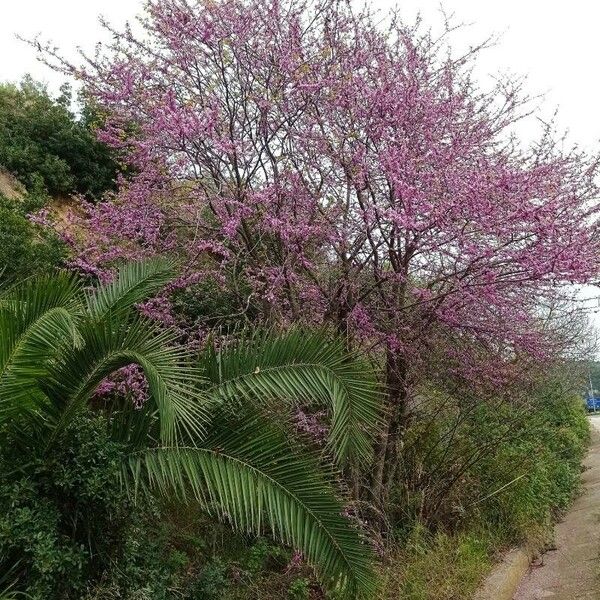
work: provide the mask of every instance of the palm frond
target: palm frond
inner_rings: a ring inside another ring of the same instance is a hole
[[[133,489],[145,488],[169,496],[175,491],[184,501],[192,496],[206,508],[231,522],[238,531],[261,534],[267,527],[286,543],[302,551],[307,560],[315,569],[323,585],[330,590],[337,590],[341,597],[352,599],[374,597],[374,581],[372,567],[372,554],[368,545],[342,514],[343,506],[336,498],[329,481],[321,474],[316,456],[293,449],[282,432],[258,419],[249,418],[242,422],[232,423],[224,419],[216,420],[211,426],[211,435],[198,446],[151,448],[131,455],[125,467],[124,476]]]
[[[56,417],[54,438],[61,432],[82,407],[89,403],[99,384],[107,377],[122,367],[133,364],[140,365],[148,382],[150,406],[156,410],[160,426],[160,440],[172,443],[177,439],[198,437],[203,431],[203,423],[206,418],[198,388],[200,380],[198,369],[192,366],[190,352],[177,345],[174,332],[162,330],[148,320],[138,316],[133,319],[113,315],[100,321],[87,322],[80,328],[84,346],[63,352],[60,360],[53,364],[48,378],[42,382],[44,391],[51,401]]]
[[[24,419],[10,419],[10,437],[23,447],[23,452],[51,450],[73,418],[89,406],[100,407],[94,395],[101,382],[120,368],[133,364],[139,365],[147,379],[149,395],[140,410],[121,399],[107,399],[101,407],[109,412],[113,436],[130,450],[123,479],[133,487],[192,497],[228,520],[239,530],[258,532],[267,529],[302,551],[317,571],[324,585],[348,598],[372,597],[374,587],[369,547],[341,513],[343,506],[334,496],[333,474],[325,475],[319,457],[292,446],[282,429],[257,416],[250,407],[272,400],[327,405],[331,415],[330,448],[340,463],[364,460],[369,456],[373,433],[378,423],[380,402],[374,372],[361,356],[348,356],[342,343],[319,333],[293,331],[286,334],[258,334],[217,352],[209,348],[198,367],[188,350],[178,345],[176,333],[159,327],[132,310],[135,304],[159,290],[171,277],[171,268],[163,261],[154,260],[123,267],[114,283],[84,295],[76,280],[64,274],[25,283],[1,294],[0,305],[0,421],[13,410],[27,411]],[[231,420],[241,413],[247,416],[246,421]],[[236,402],[237,410],[222,410]]]
[[[45,374],[49,362],[63,344],[70,344],[74,347],[79,347],[82,342],[78,329],[80,286],[72,276],[62,273],[49,277],[45,277],[29,280],[11,290],[3,296],[0,305],[0,330],[2,334],[0,338],[0,418],[31,407],[28,402],[35,394],[38,380]]]
[[[381,422],[381,397],[378,389],[376,375],[371,365],[360,354],[348,355],[342,341],[334,339],[322,332],[313,332],[296,329],[283,334],[257,333],[217,352],[210,346],[202,358],[202,367],[212,385],[208,394],[225,401],[281,399],[294,403],[314,402],[327,406],[331,414],[331,427],[328,443],[340,465],[349,461],[366,462],[371,457],[373,437]]]
[[[130,311],[136,304],[141,302],[160,290],[172,279],[174,272],[173,263],[163,258],[152,258],[141,261],[126,263],[120,267],[114,281],[108,284],[100,286],[87,294],[87,306],[90,317],[98,320],[110,314],[114,314],[124,311]]]

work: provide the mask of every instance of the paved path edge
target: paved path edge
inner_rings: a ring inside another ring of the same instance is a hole
[[[494,565],[491,571],[475,594],[472,600],[511,600],[516,592],[522,579],[527,573],[534,558],[539,555],[539,550],[527,547],[515,548],[508,551],[499,562]]]

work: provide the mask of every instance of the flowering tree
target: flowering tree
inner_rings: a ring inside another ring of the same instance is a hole
[[[394,459],[415,380],[433,354],[442,355],[436,366],[468,382],[498,385],[511,375],[516,360],[539,360],[557,351],[557,343],[543,328],[541,305],[557,303],[565,283],[587,282],[597,271],[598,246],[594,234],[597,161],[556,142],[548,128],[534,146],[523,150],[513,137],[514,127],[528,109],[517,88],[503,81],[490,91],[479,90],[469,74],[479,48],[456,58],[447,51],[446,40],[404,25],[392,14],[384,27],[339,0],[149,0],[141,33],[113,31],[115,41],[77,67],[61,62],[59,67],[84,81],[87,94],[107,117],[100,138],[119,151],[135,175],[123,182],[118,196],[98,205],[87,205],[77,221],[87,234],[75,241],[77,267],[103,275],[116,258],[176,251],[186,258],[179,285],[184,287],[210,277],[234,290],[241,314],[251,304],[262,320],[284,323],[294,320],[332,323],[354,343],[365,344],[384,358],[389,420],[377,450],[372,485],[375,500],[381,503],[394,476]],[[161,303],[160,318],[169,319],[168,307]]]

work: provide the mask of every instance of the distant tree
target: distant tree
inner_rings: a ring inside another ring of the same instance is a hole
[[[30,190],[44,188],[51,194],[63,194],[80,193],[89,198],[97,198],[114,186],[118,168],[111,152],[104,144],[97,141],[92,126],[94,114],[90,107],[85,108],[82,116],[78,117],[71,112],[71,94],[68,86],[63,86],[60,96],[55,100],[49,95],[45,87],[29,78],[25,78],[20,85],[0,84],[0,164],[16,175]]]
[[[600,362],[596,361],[589,361],[582,370],[587,377],[585,378],[584,383],[584,392],[589,394],[590,384],[590,380],[593,391],[597,394],[600,393]]]
[[[124,154],[137,175],[121,189],[118,200],[89,208],[81,224],[89,233],[79,246],[79,267],[95,271],[109,268],[115,258],[179,249],[188,267],[181,285],[209,278],[234,283],[240,315],[251,305],[260,319],[285,323],[294,320],[333,323],[350,341],[377,350],[385,365],[389,422],[378,444],[370,489],[380,508],[395,480],[398,451],[415,384],[427,369],[440,369],[475,386],[499,386],[528,364],[561,351],[550,330],[542,324],[540,305],[554,304],[566,284],[587,282],[598,270],[596,158],[567,148],[547,129],[533,147],[523,149],[514,138],[514,126],[528,109],[518,87],[502,80],[490,91],[479,90],[470,73],[480,47],[458,57],[449,52],[444,39],[402,23],[394,14],[385,24],[339,0],[149,0],[141,36],[129,28],[112,32],[114,41],[80,67],[60,62],[58,68],[82,80],[88,93],[107,116],[100,138]]]

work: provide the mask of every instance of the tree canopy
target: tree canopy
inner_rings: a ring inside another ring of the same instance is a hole
[[[234,300],[234,312],[265,322],[331,323],[352,341],[385,356],[390,421],[377,453],[383,462],[374,471],[373,494],[379,497],[384,480],[392,481],[401,424],[420,376],[433,372],[478,386],[500,386],[529,372],[525,364],[560,354],[564,340],[546,326],[546,313],[560,302],[567,284],[587,282],[597,274],[597,158],[567,147],[548,126],[535,144],[525,148],[514,136],[515,126],[529,109],[518,85],[502,79],[490,90],[478,88],[470,74],[482,47],[457,56],[448,46],[450,30],[437,37],[392,15],[384,28],[373,15],[336,0],[225,0],[219,3],[190,0],[149,1],[139,35],[134,28],[112,30],[114,42],[79,66],[59,60],[58,67],[83,81],[87,93],[107,116],[100,138],[124,155],[136,174],[121,189],[116,200],[89,207],[78,223],[90,232],[78,247],[77,266],[96,274],[108,273],[115,258],[176,251],[185,259],[179,285],[186,289],[208,279],[226,286]],[[154,305],[156,318],[170,320],[169,298]]]
[[[16,175],[31,190],[44,189],[52,195],[82,194],[89,198],[96,198],[114,186],[117,170],[117,166],[108,148],[97,141],[93,129],[95,112],[88,106],[79,117],[71,111],[71,93],[67,86],[63,86],[61,95],[56,99],[51,97],[44,86],[26,77],[19,85],[0,84],[0,164]]]

